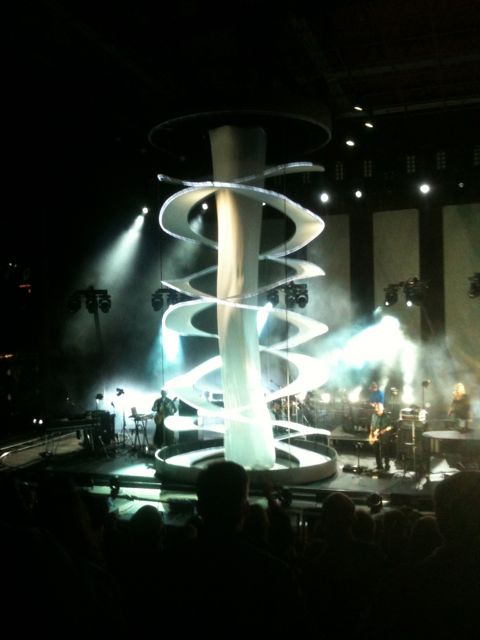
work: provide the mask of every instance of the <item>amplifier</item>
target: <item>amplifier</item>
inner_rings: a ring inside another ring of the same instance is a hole
[[[400,421],[412,421],[410,420],[418,421],[423,423],[426,422],[427,416],[427,412],[425,409],[421,409],[414,407],[410,408],[405,408],[401,409],[399,417]]]

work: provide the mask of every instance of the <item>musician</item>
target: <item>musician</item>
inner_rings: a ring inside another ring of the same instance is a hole
[[[377,382],[373,381],[370,386],[370,394],[368,402],[374,407],[376,403],[380,403],[384,406],[384,391],[379,388]]]
[[[156,447],[159,448],[173,443],[173,435],[165,426],[164,422],[165,418],[176,413],[177,407],[174,400],[169,398],[165,389],[162,389],[160,397],[156,399],[152,407],[152,411],[154,412],[154,421],[156,426],[153,441]]]
[[[285,403],[282,400],[278,399],[273,401],[270,408],[271,413],[272,417],[276,420],[286,420],[287,417],[284,408]]]
[[[372,414],[368,439],[369,443],[373,446],[377,469],[389,471],[390,467],[391,440],[393,433],[393,428],[390,414],[385,411],[382,403],[378,402],[374,404],[374,413]]]
[[[462,432],[470,431],[472,427],[472,420],[473,418],[470,400],[463,383],[456,383],[454,387],[452,400],[448,412],[448,416],[453,416],[457,423],[457,428]]]

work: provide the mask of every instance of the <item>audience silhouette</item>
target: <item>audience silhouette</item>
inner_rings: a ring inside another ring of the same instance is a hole
[[[407,506],[393,507],[373,515],[344,492],[330,492],[318,512],[314,537],[299,539],[299,531],[292,526],[290,504],[268,486],[254,504],[250,505],[248,472],[231,460],[211,463],[198,474],[196,512],[184,527],[166,525],[157,506],[144,505],[126,522],[111,516],[106,497],[77,488],[71,477],[46,473],[29,486],[8,475],[0,476],[0,495],[5,506],[0,516],[0,532],[8,550],[5,559],[6,575],[12,576],[6,595],[6,610],[16,608],[28,584],[31,619],[24,622],[27,629],[49,610],[48,629],[53,636],[73,624],[78,631],[155,632],[161,616],[173,617],[182,633],[197,633],[200,628],[214,638],[229,633],[270,635],[312,633],[325,640],[381,632],[393,637],[473,638],[477,635],[480,587],[480,471],[460,471],[441,480],[434,490],[433,512],[423,513]]]
[[[193,632],[198,625],[207,626],[209,635],[223,636],[228,632],[268,635],[297,632],[305,629],[306,616],[300,592],[289,565],[252,542],[243,533],[243,525],[249,509],[248,495],[249,485],[247,473],[243,467],[231,461],[214,462],[200,473],[197,484],[198,512],[201,519],[197,537],[191,540],[176,554],[170,554],[169,591],[174,597],[169,599],[169,609],[181,616],[183,628]]]
[[[472,638],[478,636],[478,605],[480,601],[480,471],[460,471],[443,479],[437,486],[434,493],[434,512],[442,542],[431,553],[412,566],[412,572],[404,571],[402,576],[391,582],[389,593],[390,606],[382,610],[381,628],[394,629],[394,637],[404,637],[414,631],[416,637],[455,638]]]

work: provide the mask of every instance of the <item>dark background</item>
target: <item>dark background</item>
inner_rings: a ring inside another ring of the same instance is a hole
[[[154,126],[172,118],[203,111],[237,108],[304,110],[328,114],[332,141],[312,152],[308,144],[289,160],[308,160],[324,164],[326,172],[305,184],[301,178],[291,179],[289,190],[307,206],[318,207],[318,188],[339,189],[329,214],[349,212],[352,233],[368,231],[369,214],[375,207],[406,208],[412,205],[411,181],[406,169],[406,156],[415,155],[418,178],[427,179],[438,174],[437,153],[444,150],[448,159],[437,198],[450,204],[479,201],[480,11],[479,1],[439,0],[347,2],[260,2],[214,3],[179,1],[174,3],[41,1],[15,3],[4,15],[3,132],[4,207],[1,218],[2,292],[4,318],[0,350],[28,363],[29,376],[41,376],[59,339],[65,319],[65,304],[79,266],[85,264],[121,228],[128,226],[141,205],[149,205],[152,244],[163,241],[156,214],[172,188],[160,185],[155,176],[161,172],[184,178],[206,178],[212,172],[207,158],[181,143],[158,149],[148,137]],[[352,295],[357,298],[359,313],[368,313],[373,302],[370,246],[357,242],[351,259],[364,267],[353,270]],[[375,186],[361,205],[345,198],[351,187],[368,183]],[[343,145],[347,135],[361,141],[352,152]],[[373,175],[365,178],[364,160],[373,162]],[[345,172],[340,186],[335,171],[340,161]],[[361,115],[352,108],[358,101],[366,108]],[[367,117],[376,124],[372,131],[363,126]]]

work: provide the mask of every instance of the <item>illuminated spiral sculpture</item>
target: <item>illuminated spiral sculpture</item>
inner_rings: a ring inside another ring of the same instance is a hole
[[[169,391],[197,410],[199,416],[221,425],[224,433],[223,446],[208,448],[188,457],[193,463],[185,464],[178,448],[167,447],[156,453],[157,472],[166,478],[176,477],[179,468],[190,467],[186,476],[193,480],[200,466],[216,456],[234,461],[245,467],[253,477],[262,477],[266,473],[274,473],[279,482],[291,481],[294,469],[297,481],[309,481],[332,475],[336,469],[336,453],[325,444],[314,446],[306,442],[306,435],[319,433],[323,431],[287,420],[274,420],[268,408],[269,402],[316,388],[324,384],[327,374],[317,359],[292,351],[296,347],[326,332],[327,325],[285,308],[270,308],[268,313],[295,330],[292,336],[269,345],[262,344],[257,327],[257,314],[265,308],[258,306],[258,296],[272,289],[299,280],[324,275],[319,267],[304,260],[287,257],[302,248],[323,231],[324,223],[317,215],[282,195],[264,187],[265,178],[290,173],[323,171],[321,167],[306,162],[285,164],[266,169],[267,133],[265,123],[252,125],[258,115],[250,113],[242,120],[230,113],[208,113],[174,121],[174,128],[201,124],[207,130],[213,169],[213,180],[200,182],[181,180],[160,175],[159,179],[184,187],[165,202],[160,212],[160,224],[163,230],[177,238],[214,247],[218,252],[218,264],[181,279],[163,280],[163,285],[193,298],[169,307],[163,318],[164,326],[183,335],[218,339],[218,354],[165,384]],[[278,210],[293,223],[294,232],[265,253],[260,252],[263,204]],[[193,208],[208,197],[215,197],[217,216],[217,239],[209,238],[191,224],[189,215]],[[287,369],[296,372],[282,387],[271,391],[265,389],[262,380],[262,358],[264,354],[284,362]],[[223,389],[223,407],[216,406],[199,389],[201,380],[220,369]],[[194,322],[195,316],[216,305],[217,335],[198,327]],[[265,284],[258,281],[261,263],[275,263],[281,276]],[[303,454],[308,454],[305,465],[293,451],[292,437],[303,437]],[[217,277],[215,294],[202,290],[201,285],[208,276]],[[157,135],[173,130],[171,121],[160,126],[153,132]],[[282,435],[274,438],[274,426],[283,428]],[[307,121],[307,129],[321,127],[317,122]],[[167,421],[183,420],[180,416],[171,416]],[[280,116],[280,121],[290,120],[290,116]]]

